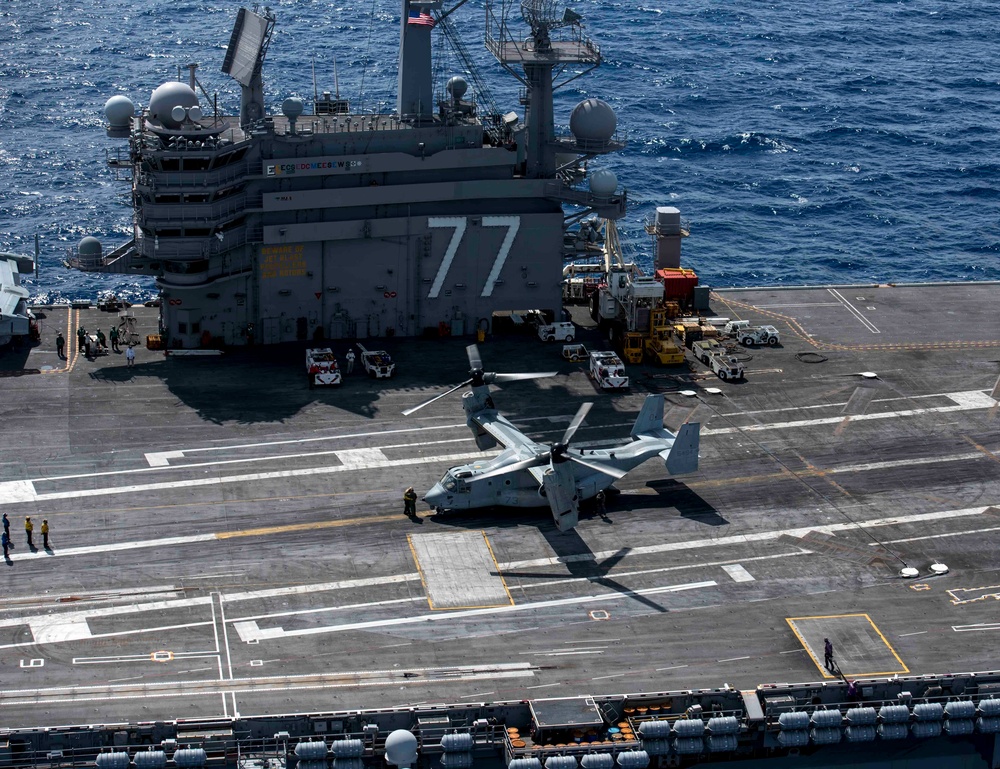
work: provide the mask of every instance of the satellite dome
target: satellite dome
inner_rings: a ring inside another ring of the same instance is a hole
[[[132,101],[127,97],[123,95],[114,95],[106,103],[104,109],[105,115],[108,121],[111,126],[120,128],[127,127],[135,113],[135,107]]]
[[[86,236],[78,243],[78,254],[82,257],[102,257],[102,246],[100,242],[96,237],[90,236]]]
[[[617,126],[617,118],[614,111],[609,104],[599,99],[589,98],[578,104],[574,109],[570,118],[570,130],[579,142],[606,144],[613,136]]]
[[[409,769],[417,760],[417,739],[410,731],[403,729],[398,729],[389,734],[385,742],[385,759],[387,763],[392,764],[403,769]]]
[[[456,99],[460,99],[464,96],[468,89],[468,82],[462,77],[456,75],[449,79],[446,85],[446,89],[451,96]]]
[[[282,114],[291,121],[295,121],[304,111],[304,101],[299,97],[293,96],[287,98],[283,101],[281,106]]]
[[[617,188],[618,184],[617,176],[611,170],[605,169],[600,169],[591,173],[589,183],[590,189],[593,194],[600,197],[608,197],[612,195]]]
[[[176,81],[170,81],[161,85],[154,90],[151,96],[148,110],[150,118],[168,128],[180,128],[181,121],[176,120],[172,114],[175,107],[186,109],[198,106],[198,99],[196,94],[187,84]]]

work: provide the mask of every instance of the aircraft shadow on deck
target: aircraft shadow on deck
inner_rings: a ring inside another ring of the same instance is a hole
[[[627,556],[632,548],[624,547],[605,559],[599,561],[575,529],[567,532],[560,532],[552,526],[540,527],[540,532],[546,540],[557,558],[564,559],[562,566],[571,577],[585,580],[622,594],[659,613],[667,613],[668,609],[655,601],[634,592],[634,589],[624,585],[609,575],[616,565]],[[520,579],[553,579],[558,573],[549,572],[545,573],[514,570],[502,575],[509,578],[515,576]]]
[[[358,360],[351,376],[344,375],[344,385],[310,389],[305,374],[305,348],[330,345],[344,370],[344,357],[349,346],[357,351],[356,343],[342,340],[256,348],[234,348],[221,356],[173,357],[151,361],[137,361],[133,367],[126,367],[123,355],[102,356],[87,365],[98,366],[89,373],[93,380],[122,383],[145,376],[161,379],[170,392],[202,418],[214,423],[234,422],[248,424],[278,422],[293,418],[312,403],[322,403],[368,419],[388,416],[402,420],[407,419],[395,410],[407,406],[397,396],[412,390],[412,405],[467,379],[469,366],[465,348],[473,338],[447,339],[376,339],[360,341],[370,350],[386,349],[396,362],[398,375],[386,381],[368,378]],[[486,370],[558,371],[546,393],[555,400],[570,392],[560,385],[560,379],[579,367],[560,358],[558,345],[546,345],[540,341],[515,337],[485,344],[482,351]],[[530,397],[539,385],[527,382],[505,385],[498,391],[497,404],[501,411],[515,410]],[[442,418],[463,417],[459,391],[435,408]],[[386,390],[394,393],[392,410],[388,413],[378,402]]]
[[[670,610],[645,596],[638,594],[609,575],[613,568],[631,551],[629,547],[622,548],[611,556],[599,561],[589,547],[576,530],[561,532],[550,521],[546,522],[541,517],[551,518],[551,511],[547,508],[494,508],[490,510],[493,514],[486,521],[483,515],[453,514],[439,514],[427,519],[437,524],[473,529],[478,529],[486,525],[496,528],[508,528],[523,525],[535,525],[548,543],[555,557],[564,560],[550,572],[538,572],[515,570],[499,573],[498,576],[548,580],[560,578],[564,572],[574,578],[583,579],[629,597],[658,613],[664,613]]]
[[[673,479],[648,481],[645,487],[656,491],[655,495],[638,496],[629,501],[629,508],[636,510],[652,508],[675,508],[682,517],[712,526],[728,525],[729,521],[720,514],[716,508],[683,483]]]

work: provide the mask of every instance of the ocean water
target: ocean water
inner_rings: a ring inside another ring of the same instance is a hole
[[[682,260],[712,286],[1000,280],[1000,60],[995,53],[1000,26],[995,0],[828,0],[824,2],[733,0],[612,1],[569,0],[606,57],[602,67],[557,91],[556,122],[565,129],[572,106],[585,97],[602,97],[615,108],[628,148],[591,165],[613,169],[633,202],[620,226],[627,249],[641,263],[650,262],[650,244],[641,226],[657,205],[676,205],[691,225]],[[121,92],[143,106],[154,88],[191,61],[201,62],[200,80],[230,115],[238,106],[238,86],[219,70],[239,3],[201,0],[3,0],[0,14],[0,250],[32,253],[34,234],[41,236],[40,278],[28,281],[35,295],[49,299],[91,297],[104,288],[138,299],[153,294],[152,284],[68,271],[60,266],[66,247],[94,234],[110,249],[131,237],[130,189],[106,168],[106,154],[126,145],[104,135],[103,102]],[[368,109],[391,109],[395,91],[399,3],[392,0],[337,4],[318,0],[276,0],[269,4],[279,19],[264,70],[268,103],[277,106],[288,94],[313,95],[312,61],[320,90],[332,89],[335,57],[342,94]],[[503,111],[517,108],[517,84],[482,47],[483,1],[472,0],[452,16]],[[435,84],[463,70],[438,34]]]

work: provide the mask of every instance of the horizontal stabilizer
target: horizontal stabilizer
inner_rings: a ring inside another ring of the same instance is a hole
[[[660,452],[659,456],[665,459],[668,472],[672,475],[678,475],[697,471],[700,442],[700,423],[687,423],[682,425],[671,448]]]

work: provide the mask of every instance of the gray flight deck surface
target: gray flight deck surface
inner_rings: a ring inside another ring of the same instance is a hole
[[[419,522],[402,514],[402,489],[427,490],[447,468],[478,455],[455,394],[408,418],[399,412],[466,377],[465,339],[384,341],[397,360],[397,378],[375,381],[355,373],[339,388],[308,390],[301,349],[241,349],[217,358],[173,358],[138,347],[134,369],[117,353],[91,361],[77,355],[75,328],[108,326],[111,316],[94,310],[45,309],[41,343],[29,353],[5,352],[0,383],[5,449],[0,467],[0,508],[9,515],[15,548],[0,578],[0,719],[6,728],[544,698],[835,679],[823,668],[823,638],[830,637],[846,677],[994,670],[1000,573],[999,319],[996,284],[731,290],[712,298],[716,314],[772,323],[782,332],[782,346],[752,350],[745,382],[721,382],[705,370],[629,368],[633,390],[613,396],[596,392],[582,365],[561,361],[558,348],[529,337],[494,338],[479,346],[487,371],[559,370],[557,377],[506,385],[494,394],[499,410],[537,441],[557,440],[581,402],[596,402],[577,439],[580,447],[626,438],[646,393],[665,393],[668,428],[687,420],[702,422],[700,471],[670,480],[659,462],[649,462],[620,481],[604,518],[588,509],[575,532],[557,533],[547,508],[433,516],[418,502]],[[23,531],[24,516],[51,524],[51,551],[28,552]],[[142,336],[156,331],[156,310],[136,308]],[[68,340],[69,361],[58,361],[53,340],[60,329]],[[578,341],[600,350],[595,332],[583,331]],[[898,578],[904,564],[921,570],[913,581]],[[930,576],[935,561],[950,567],[946,576]]]

